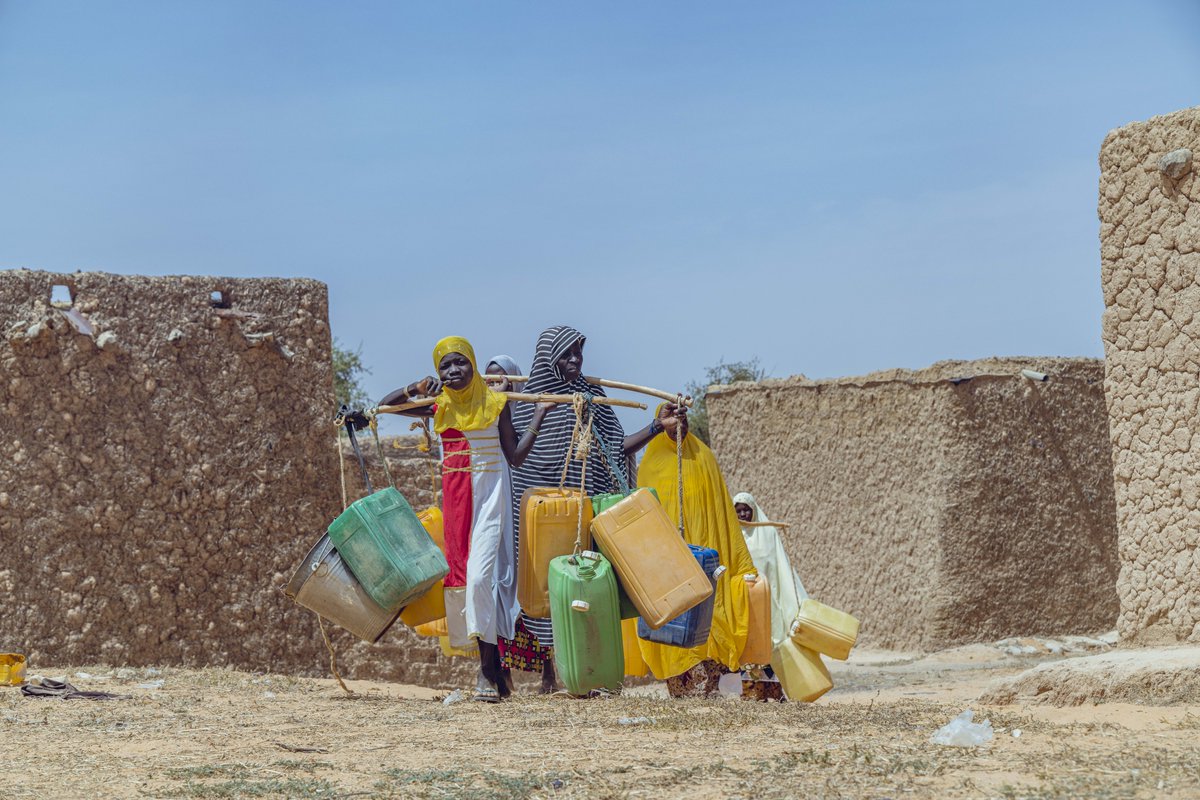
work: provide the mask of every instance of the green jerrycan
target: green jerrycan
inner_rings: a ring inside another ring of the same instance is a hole
[[[578,556],[558,556],[549,564],[549,589],[552,627],[554,636],[554,660],[559,676],[570,694],[582,696],[594,689],[618,690],[621,686],[624,670],[623,641],[618,606],[616,576],[611,564],[600,553],[585,551]]]
[[[623,620],[639,618],[640,614],[622,585],[618,576],[617,582],[620,618]],[[593,510],[593,517],[601,513],[627,497],[628,495],[621,493],[606,493],[590,497]],[[658,500],[658,495],[654,488],[648,486],[648,491]],[[603,554],[603,550],[597,542],[597,550]]]
[[[447,561],[406,500],[395,488],[389,487],[354,502],[329,525],[328,534],[342,559],[371,599],[388,612],[396,612],[409,602],[419,597],[449,573]]]

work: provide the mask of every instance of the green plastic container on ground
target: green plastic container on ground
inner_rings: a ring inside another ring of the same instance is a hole
[[[401,493],[390,486],[355,502],[332,522],[327,531],[339,554],[369,597],[388,612],[397,611],[409,602],[419,597],[448,574],[448,562]]]
[[[620,493],[610,493],[597,495],[591,497],[593,512],[593,517],[606,510],[627,497],[628,495]],[[620,616],[621,620],[638,618],[640,615],[636,607],[625,591],[618,577],[617,581]],[[655,489],[648,487],[648,491],[658,500],[658,496]],[[597,552],[604,552],[596,542]]]
[[[616,576],[611,564],[600,553],[586,551],[578,556],[560,556],[551,560],[549,567],[549,589],[552,626],[555,644],[554,660],[559,676],[570,694],[582,696],[595,689],[619,690],[623,680],[624,666],[623,642],[618,608]]]

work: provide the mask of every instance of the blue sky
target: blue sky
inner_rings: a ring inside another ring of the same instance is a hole
[[[988,355],[1101,355],[1097,189],[1099,143],[1112,127],[1200,103],[1200,5],[1192,0],[1109,2],[592,3],[60,2],[0,0],[0,268],[317,278],[330,284],[332,330],[346,345],[362,346],[375,396],[429,371],[432,343],[449,332],[469,336],[482,353],[508,352],[527,367],[538,331],[565,321],[588,334],[587,372],[675,389],[718,360],[758,356],[773,375],[833,376]]]

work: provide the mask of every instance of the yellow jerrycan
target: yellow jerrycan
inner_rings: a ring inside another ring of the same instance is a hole
[[[518,554],[517,599],[526,616],[537,618],[551,617],[548,583],[549,565],[553,558],[574,553],[577,530],[581,530],[581,550],[592,550],[590,527],[592,519],[592,503],[577,490],[553,488],[530,487],[522,495]]]
[[[400,620],[412,628],[441,619],[446,617],[443,588],[444,579],[440,580],[419,598],[409,603],[400,614]],[[436,507],[431,507],[418,513],[417,517],[426,531],[437,546],[444,553],[445,548],[444,543],[443,516],[441,510]]]
[[[790,639],[786,639],[774,652],[771,665],[788,699],[799,702],[813,702],[832,688],[833,684],[829,673],[817,652],[798,645]]]
[[[740,658],[741,664],[758,666],[770,663],[773,646],[771,634],[771,600],[769,584],[765,576],[751,573],[743,576],[748,589],[749,611],[749,630],[746,643]]]
[[[654,631],[702,602],[713,593],[713,583],[680,535],[659,502],[651,492],[642,488],[596,516],[592,523],[592,531],[604,554],[612,563],[623,587],[648,627]]]
[[[0,653],[0,685],[16,686],[24,683],[27,663],[26,657],[22,654]]]
[[[845,660],[856,641],[859,629],[859,621],[851,615],[809,598],[801,601],[800,612],[790,629],[791,638],[799,645],[811,649],[835,659]]]
[[[447,621],[444,616],[434,621],[418,625],[413,628],[414,632],[420,636],[440,638],[448,638],[449,634],[449,630]]]

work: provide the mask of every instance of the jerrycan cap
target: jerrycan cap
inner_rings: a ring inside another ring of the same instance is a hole
[[[598,552],[590,550],[585,550],[580,553],[580,557],[583,558],[598,562],[601,558],[601,556]]]
[[[571,604],[572,611],[582,612],[586,612],[590,609],[590,605],[587,601],[581,600],[574,600]]]
[[[727,567],[724,565],[720,565],[713,571],[713,578],[715,579],[719,578],[727,571]]]
[[[751,583],[756,582],[760,576],[756,573],[746,573],[743,577],[746,582]]]

